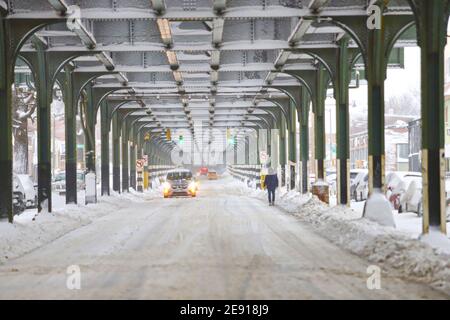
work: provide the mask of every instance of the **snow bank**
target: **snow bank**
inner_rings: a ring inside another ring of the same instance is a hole
[[[130,201],[137,202],[143,202],[160,196],[160,192],[156,191],[150,191],[143,194],[132,191],[133,192],[122,194],[112,193],[112,197],[99,197],[99,202],[88,206],[80,205],[68,205],[51,213],[42,213],[36,216],[35,221],[32,221],[36,214],[36,210],[27,210],[21,215],[15,217],[14,224],[10,224],[4,221],[0,222],[0,264],[12,259],[19,257],[40,247],[74,230],[89,224],[97,218],[117,211],[128,207]]]
[[[277,206],[312,226],[321,235],[343,248],[377,265],[386,271],[399,277],[427,283],[435,288],[450,294],[450,252],[436,247],[436,243],[442,244],[442,238],[436,239],[436,236],[425,237],[422,241],[408,234],[361,217],[360,213],[344,206],[336,206],[331,208],[315,197],[299,195],[295,190],[281,195]],[[256,191],[243,187],[242,194],[246,189],[247,194],[265,200],[265,191]]]

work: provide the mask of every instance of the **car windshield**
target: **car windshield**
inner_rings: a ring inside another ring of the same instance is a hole
[[[65,179],[65,173],[59,173],[55,175],[54,180],[55,182],[64,181]]]
[[[192,179],[192,174],[191,172],[187,172],[181,171],[183,172],[172,172],[168,173],[167,178],[167,180],[179,180],[186,179],[184,180],[191,179]]]

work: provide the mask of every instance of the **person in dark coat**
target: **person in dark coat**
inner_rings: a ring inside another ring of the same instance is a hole
[[[264,184],[266,187],[268,191],[268,195],[269,203],[270,207],[275,205],[275,192],[279,185],[278,177],[277,176],[275,172],[271,167],[269,171],[264,180]]]

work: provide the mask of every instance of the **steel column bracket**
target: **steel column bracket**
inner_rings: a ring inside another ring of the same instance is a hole
[[[62,80],[61,73],[66,65],[74,60],[79,57],[93,55],[99,52],[93,51],[88,52],[84,51],[59,51],[55,52],[51,51],[46,52],[49,61],[48,63],[49,73],[51,76],[51,80],[53,84],[58,80]],[[36,52],[20,52],[19,55],[25,61],[31,65],[32,71],[36,69],[38,64]],[[35,43],[38,41],[41,42],[41,40],[37,39],[32,41]]]
[[[297,87],[276,86],[270,86],[270,88],[272,88],[284,93],[291,99],[297,109],[298,113],[301,107],[301,99],[299,91]],[[290,113],[286,112],[286,115]],[[289,109],[284,110],[286,111]]]
[[[291,99],[275,98],[265,98],[264,100],[268,101],[276,105],[281,110],[286,122],[288,123],[288,129],[290,130],[291,128],[289,118],[290,120],[290,113],[291,103],[290,105]]]
[[[117,72],[111,71],[113,72],[105,71],[101,71],[97,72],[73,72],[73,89],[74,99],[75,97],[74,103],[77,104],[80,98],[83,89],[93,81],[100,77],[107,75],[115,74],[119,73]]]
[[[368,63],[367,56],[368,56],[370,41],[370,33],[374,31],[367,27],[367,16],[340,16],[336,17],[332,17],[331,23],[332,23],[340,27],[347,32],[356,43],[361,51],[364,62],[367,68]],[[389,58],[390,53],[395,43],[407,29],[413,26],[415,22],[414,15],[403,15],[383,15],[384,23],[383,27],[384,35],[384,43],[387,44],[384,51],[386,59]],[[374,4],[380,7],[383,12],[388,5],[382,0],[377,0]],[[387,68],[387,64],[383,67]]]
[[[95,119],[99,110],[102,103],[104,101],[108,98],[108,96],[114,93],[114,92],[126,89],[131,89],[131,87],[129,86],[123,86],[123,88],[109,87],[99,87],[101,88],[93,87],[92,90],[92,94],[93,104],[95,108],[95,117],[94,115]]]

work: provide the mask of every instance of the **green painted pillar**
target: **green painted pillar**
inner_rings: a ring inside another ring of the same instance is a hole
[[[112,125],[113,159],[113,191],[120,193],[121,189],[120,184],[120,156],[121,152],[120,143],[120,128],[119,117],[117,113],[115,113],[112,118]]]
[[[286,184],[286,128],[286,119],[284,119],[284,116],[280,116],[281,120],[279,122],[279,128],[278,126],[279,132],[279,165],[281,168],[281,182],[280,184],[283,188]]]
[[[11,88],[14,81],[14,66],[15,62],[13,58],[10,54],[11,48],[8,47],[9,43],[7,35],[7,21],[2,17],[0,19],[0,115],[0,175],[2,178],[0,185],[0,218],[7,217],[9,222],[13,223],[12,190],[12,184],[13,166],[12,161],[13,157],[12,134],[12,92]]]
[[[445,172],[445,147],[444,86],[444,74],[445,68],[444,53],[447,40],[447,30],[449,2],[441,0],[416,1],[417,9],[419,44],[421,48],[422,70],[422,157],[423,179],[423,234],[429,233],[430,230],[439,230],[446,235]]]
[[[314,120],[315,126],[314,125],[315,135],[315,149],[316,171],[317,180],[325,180],[325,168],[324,163],[326,156],[326,144],[325,121],[325,103],[327,90],[327,86],[329,78],[327,72],[323,66],[319,65],[317,72],[316,83],[317,92],[315,104]]]
[[[109,134],[110,122],[108,110],[108,105],[106,101],[103,101],[100,106],[101,118],[101,184],[102,196],[110,196],[110,147]]]
[[[309,115],[310,97],[305,87],[301,87],[301,97],[302,105],[301,103],[302,114],[300,128],[300,150],[301,172],[301,193],[305,194],[308,193],[309,187],[308,167],[309,155]]]
[[[293,101],[290,101],[289,116],[289,127],[288,125],[289,130],[289,134],[288,141],[289,141],[288,148],[288,156],[290,172],[289,173],[290,178],[289,187],[290,191],[295,189],[296,175],[296,165],[297,160],[296,155],[297,139],[297,121],[296,108]]]
[[[349,161],[349,95],[350,73],[348,45],[349,40],[346,36],[339,43],[339,48],[337,56],[338,63],[337,67],[336,88],[335,96],[337,105],[336,113],[337,129],[337,184],[337,196],[338,204],[346,205],[350,205]]]
[[[65,110],[65,148],[66,156],[65,160],[66,182],[66,204],[77,204],[77,143],[76,110],[77,101],[74,100],[73,79],[73,74],[72,74],[74,67],[70,65],[66,65],[64,71],[64,88]]]
[[[36,49],[37,59],[38,63],[36,73],[36,77],[37,101],[38,105],[37,112],[37,133],[38,155],[38,212],[46,211],[51,212],[52,208],[51,170],[51,107],[53,88],[51,79],[49,72],[48,58],[45,47],[41,41],[33,38],[33,44]]]
[[[122,191],[124,192],[128,192],[129,190],[129,136],[127,123],[126,118],[123,119],[122,130]]]
[[[85,130],[86,137],[85,141],[86,141],[85,145],[86,167],[87,171],[95,173],[96,171],[96,167],[95,163],[96,159],[95,148],[95,121],[96,123],[95,114],[95,108],[93,98],[92,85],[88,85],[86,88],[87,98],[87,108],[85,114],[85,118],[86,132]]]
[[[130,187],[136,190],[136,143],[134,140],[131,142],[130,149]]]
[[[368,150],[369,172],[369,195],[375,190],[382,191],[384,188],[385,142],[384,144],[385,122],[384,82],[386,78],[385,45],[385,30],[384,15],[381,15],[381,29],[377,29],[369,30],[368,34],[367,51],[367,64],[366,75],[368,83],[368,132],[369,146]],[[384,1],[379,1],[376,3],[380,8],[384,12],[385,6]]]

